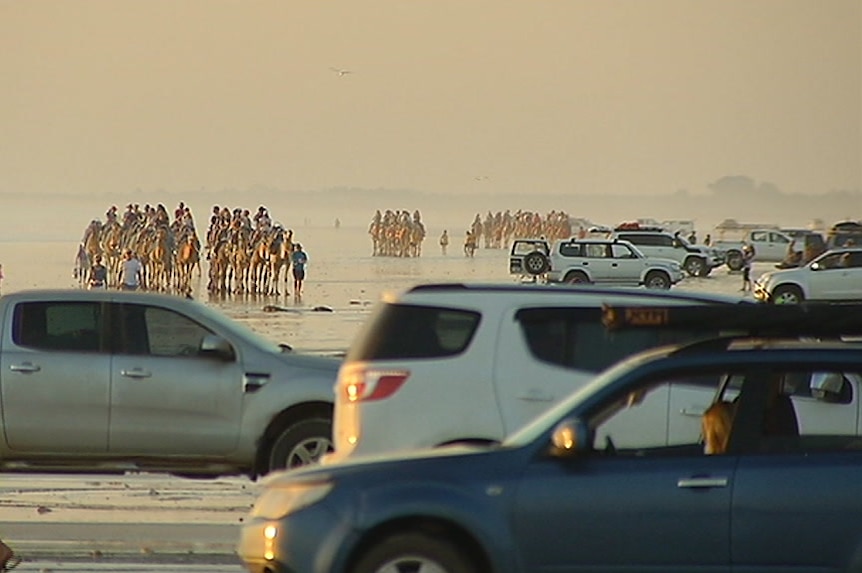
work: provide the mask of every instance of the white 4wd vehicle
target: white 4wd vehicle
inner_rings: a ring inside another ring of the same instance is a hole
[[[796,304],[806,300],[839,301],[862,301],[862,248],[844,248],[826,252],[802,267],[766,272],[757,279],[754,288],[755,298],[777,304]]]
[[[701,245],[693,245],[688,243],[680,236],[660,229],[648,228],[623,228],[619,227],[611,234],[611,238],[626,240],[633,244],[647,257],[652,257],[675,260],[692,276],[705,277],[715,268],[724,264],[724,257],[720,252],[712,248]]]
[[[735,298],[665,291],[534,285],[422,285],[400,294],[385,297],[354,340],[341,367],[336,385],[333,436],[336,451],[324,458],[326,463],[354,456],[466,442],[493,443],[528,422],[618,360],[650,347],[717,333],[708,323],[677,329],[608,332],[602,324],[603,305],[663,306],[725,304],[729,309],[745,302]]]
[[[713,243],[713,247],[723,253],[729,270],[739,271],[743,266],[742,248],[747,244],[753,246],[756,261],[773,262],[781,262],[787,258],[790,245],[794,239],[789,234],[773,229],[754,229],[747,232],[741,241],[732,241],[720,240]],[[801,250],[803,246],[801,239],[796,250]]]
[[[561,282],[569,284],[602,284],[644,286],[651,288],[667,289],[682,280],[683,274],[677,261],[647,257],[626,240],[591,239],[571,239],[556,241],[550,250],[545,242],[533,240],[516,240],[513,244],[510,257],[510,271],[516,274],[530,274],[534,271],[543,272],[548,282]]]

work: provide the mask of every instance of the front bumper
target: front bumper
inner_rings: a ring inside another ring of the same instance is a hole
[[[753,288],[753,294],[755,299],[762,302],[769,302],[771,299],[771,295],[764,285],[755,284]]]

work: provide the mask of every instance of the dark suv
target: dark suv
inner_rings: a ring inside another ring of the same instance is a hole
[[[862,359],[858,343],[799,341],[799,335],[830,336],[862,333],[862,307],[775,307],[758,305],[735,307],[608,309],[606,321],[611,327],[695,323],[708,319],[737,334],[648,351],[610,369],[497,447],[444,449],[293,471],[270,479],[243,526],[237,551],[251,572],[381,573],[385,571],[433,571],[447,573],[487,573],[553,571],[708,571],[809,572],[862,570],[862,442],[859,428]],[[705,388],[711,390],[716,405],[731,413],[720,453],[707,454],[700,432],[702,409],[692,407],[691,395],[701,396]],[[667,443],[676,411],[697,421],[689,433]]]

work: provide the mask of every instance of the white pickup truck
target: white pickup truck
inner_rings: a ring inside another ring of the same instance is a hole
[[[793,239],[790,235],[776,229],[752,229],[747,231],[741,240],[720,240],[711,244],[715,249],[724,254],[725,261],[729,269],[736,271],[741,269],[743,265],[742,247],[746,244],[751,245],[754,249],[756,261],[773,262],[782,262],[787,258],[788,250]]]

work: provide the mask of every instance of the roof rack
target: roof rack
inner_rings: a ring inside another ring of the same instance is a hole
[[[802,337],[835,338],[843,336],[862,336],[862,304],[856,303],[833,304],[823,303],[805,303],[798,305],[771,305],[763,304],[741,305],[713,305],[658,307],[644,307],[604,305],[603,310],[603,323],[608,330],[647,328],[672,328],[677,329],[710,327],[733,336],[764,337]]]

